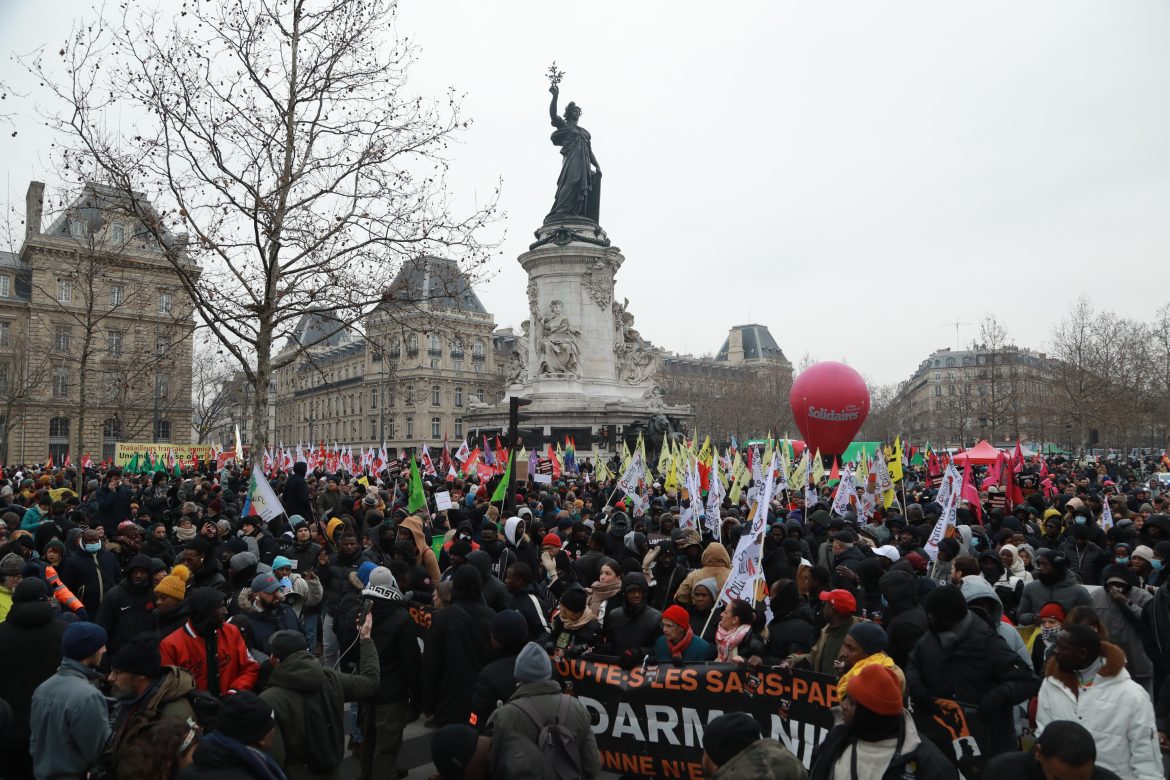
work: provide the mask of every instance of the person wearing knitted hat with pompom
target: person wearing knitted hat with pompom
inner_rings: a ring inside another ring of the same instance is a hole
[[[958,780],[957,770],[934,744],[920,735],[908,711],[904,709],[902,687],[897,675],[889,668],[874,664],[865,666],[850,680],[847,693],[841,702],[842,724],[835,727],[819,748],[817,757],[809,773],[810,780],[831,780],[838,777],[895,778],[921,778],[925,780]]]

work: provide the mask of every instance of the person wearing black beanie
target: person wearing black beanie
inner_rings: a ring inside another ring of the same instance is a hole
[[[180,780],[196,780],[200,778],[251,777],[267,780],[287,780],[281,767],[267,752],[274,740],[276,725],[272,708],[261,698],[250,691],[242,691],[229,696],[224,700],[217,717],[215,730],[201,739],[193,754],[193,763],[179,773]]]
[[[507,609],[496,614],[490,625],[490,638],[492,658],[479,672],[472,697],[470,725],[482,731],[500,701],[507,701],[516,687],[514,668],[517,655],[527,642],[528,628],[524,616],[514,609]]]
[[[150,738],[148,728],[161,720],[175,720],[183,723],[196,716],[187,696],[194,690],[194,680],[189,672],[174,666],[162,666],[158,634],[145,632],[131,637],[113,657],[108,680],[117,703],[115,712],[114,727],[109,750],[111,767],[115,776],[128,747]]]
[[[116,585],[107,591],[101,601],[95,621],[106,629],[108,636],[108,651],[112,656],[135,635],[157,630],[157,620],[154,608],[154,594],[151,576],[152,562],[148,555],[138,554],[131,560],[126,576]]]
[[[709,778],[719,771],[721,776],[757,778],[761,780],[804,780],[806,773],[800,761],[776,740],[763,738],[759,723],[749,714],[742,712],[732,712],[720,716],[710,721],[704,730],[702,765],[704,771]]]

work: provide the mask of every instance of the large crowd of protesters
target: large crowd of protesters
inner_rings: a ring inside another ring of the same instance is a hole
[[[367,780],[407,776],[399,765],[405,727],[421,718],[429,731],[434,773],[441,778],[595,777],[604,769],[588,711],[557,682],[552,665],[561,658],[600,657],[628,669],[645,665],[721,663],[782,670],[804,668],[837,678],[839,723],[817,748],[808,768],[745,712],[726,712],[704,726],[702,768],[712,778],[956,778],[953,751],[920,733],[908,711],[914,702],[948,698],[972,706],[982,724],[988,778],[1164,778],[1163,749],[1170,750],[1170,495],[1160,461],[1122,458],[1093,464],[1054,456],[1043,463],[1050,489],[1041,489],[1031,462],[1015,478],[1027,499],[1008,506],[994,484],[957,510],[955,534],[927,545],[942,509],[923,469],[908,469],[894,502],[867,519],[830,512],[832,487],[824,483],[810,506],[801,491],[780,491],[770,502],[761,560],[768,599],[721,599],[738,541],[752,522],[747,494],[722,501],[717,538],[705,522],[685,523],[687,502],[657,482],[644,485],[644,500],[630,501],[586,461],[548,483],[518,480],[502,501],[492,502],[498,477],[427,481],[427,506],[410,513],[411,474],[357,475],[310,470],[304,462],[270,477],[285,513],[267,522],[244,512],[249,470],[231,466],[181,474],[7,467],[0,482],[0,776],[7,778],[340,778],[349,766]],[[438,510],[435,492],[449,492],[452,508]],[[423,625],[409,606],[430,605]]]

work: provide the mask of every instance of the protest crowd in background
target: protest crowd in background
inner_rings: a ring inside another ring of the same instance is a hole
[[[677,440],[650,457],[638,443],[611,458],[582,457],[568,445],[508,454],[498,441],[402,459],[322,448],[197,464],[86,464],[85,468],[7,467],[0,482],[0,773],[4,778],[390,778],[408,775],[401,762],[404,729],[418,720],[430,731],[431,774],[440,778],[660,777],[673,751],[679,776],[721,778],[1053,778],[1164,778],[1163,748],[1170,750],[1170,495],[1165,455],[1087,461],[1007,450],[977,461],[898,442],[830,465],[782,440],[716,449],[707,442]],[[673,710],[672,691],[689,697]]]

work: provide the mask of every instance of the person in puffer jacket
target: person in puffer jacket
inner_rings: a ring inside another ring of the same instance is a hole
[[[980,617],[1003,638],[1008,647],[1018,655],[1031,667],[1031,656],[1019,633],[1010,623],[1004,622],[1002,604],[996,592],[982,575],[970,575],[964,578],[960,587],[970,609]]]
[[[713,542],[703,552],[701,558],[702,567],[697,570],[690,572],[679,587],[674,599],[682,604],[689,605],[691,601],[691,594],[695,584],[709,578],[713,578],[720,591],[731,572],[731,559],[725,547],[720,542]]]
[[[605,624],[606,653],[618,656],[622,665],[632,669],[653,651],[653,646],[662,632],[661,623],[661,612],[646,605],[647,584],[644,576],[638,572],[626,574],[622,580],[623,605],[612,612]]]
[[[908,572],[896,569],[883,574],[879,581],[879,588],[887,605],[883,625],[890,639],[888,653],[897,665],[903,669],[908,662],[910,653],[916,643],[928,630],[926,613],[920,602],[916,578]]]

